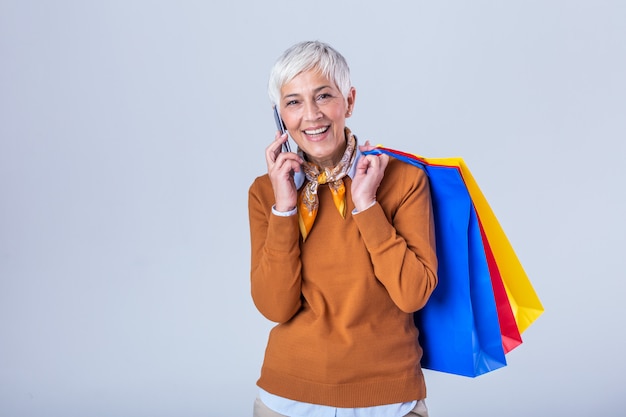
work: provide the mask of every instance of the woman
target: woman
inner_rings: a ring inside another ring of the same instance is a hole
[[[258,384],[260,391],[254,407],[254,416],[319,416],[392,417],[427,415],[425,404],[426,388],[420,364],[421,352],[412,313],[424,306],[437,283],[434,230],[428,181],[422,170],[384,156],[363,155],[372,146],[361,146],[344,121],[353,113],[356,93],[350,82],[349,68],[343,57],[328,45],[318,42],[305,42],[292,46],[277,61],[271,72],[269,87],[270,98],[280,110],[285,126],[298,147],[297,153],[281,152],[281,146],[289,137],[279,132],[265,151],[268,173],[256,179],[249,189],[249,211],[251,235],[251,293],[256,306],[267,319],[278,323],[271,331]]]

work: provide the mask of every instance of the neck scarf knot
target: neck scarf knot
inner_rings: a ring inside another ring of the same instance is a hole
[[[304,241],[306,239],[312,228],[318,211],[319,203],[317,192],[319,184],[328,184],[336,207],[343,218],[345,218],[346,212],[346,205],[345,186],[342,178],[346,176],[355,159],[356,153],[356,137],[346,127],[346,149],[340,161],[335,167],[322,169],[316,165],[307,161],[303,156],[302,151],[298,151],[305,161],[302,165],[303,171],[308,181],[301,193],[298,209],[299,226]]]

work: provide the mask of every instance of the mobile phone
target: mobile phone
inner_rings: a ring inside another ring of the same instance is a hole
[[[277,106],[273,106],[274,116],[275,121],[276,125],[278,131],[280,131],[281,135],[285,133],[286,129],[285,125],[280,116]],[[282,152],[291,152],[290,146],[289,143],[289,139],[287,139],[287,140],[282,146]]]

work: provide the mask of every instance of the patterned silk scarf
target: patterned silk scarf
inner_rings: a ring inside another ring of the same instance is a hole
[[[306,161],[302,152],[298,152],[305,162],[301,166],[308,181],[303,191],[302,190],[298,210],[298,214],[300,230],[305,241],[312,228],[318,211],[319,204],[317,192],[319,184],[328,184],[332,194],[333,200],[341,216],[345,219],[346,211],[346,205],[345,186],[342,179],[348,172],[354,161],[356,154],[356,146],[357,142],[355,137],[348,128],[345,128],[347,143],[346,149],[339,163],[332,169],[326,168],[323,170],[316,165]]]

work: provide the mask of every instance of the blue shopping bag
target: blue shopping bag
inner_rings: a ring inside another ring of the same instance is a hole
[[[422,368],[473,377],[507,366],[491,279],[477,215],[468,190],[457,167],[429,165],[417,160],[394,153],[383,148],[377,148],[366,153],[385,153],[425,170],[429,177],[435,224],[438,262],[438,284],[424,308],[413,315],[420,333],[419,340],[423,349]]]

